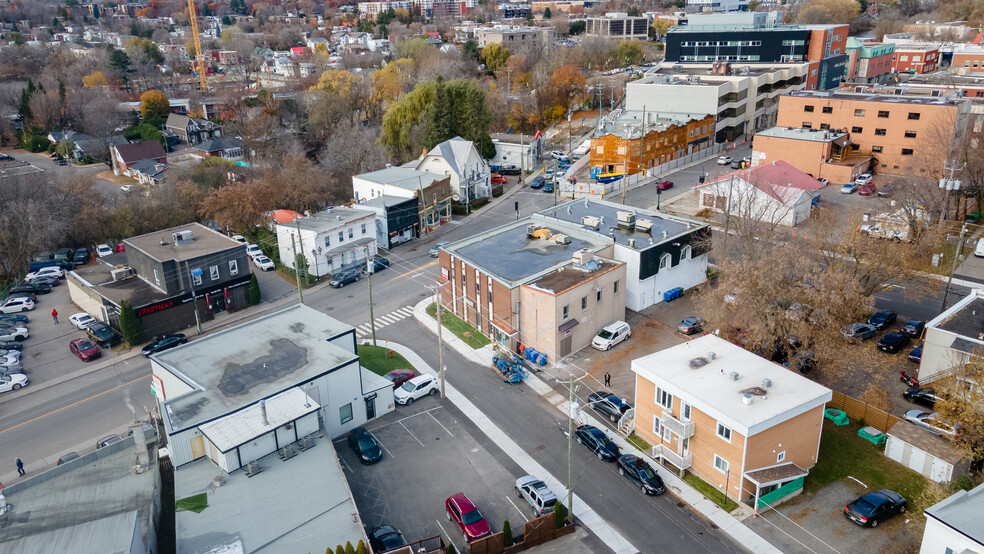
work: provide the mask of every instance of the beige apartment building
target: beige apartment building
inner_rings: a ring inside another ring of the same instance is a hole
[[[533,44],[540,47],[546,47],[549,43],[553,33],[551,28],[547,27],[512,26],[500,25],[492,28],[477,28],[476,33],[479,49],[484,48],[490,44],[496,43],[506,47],[522,44]]]

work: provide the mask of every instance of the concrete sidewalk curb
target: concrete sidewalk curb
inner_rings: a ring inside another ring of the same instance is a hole
[[[450,384],[446,384],[446,397],[491,440],[525,471],[544,480],[552,490],[567,491],[566,486],[553,477],[548,471],[521,448],[477,407]],[[636,548],[588,506],[585,501],[574,494],[574,514],[582,524],[590,530],[617,554],[628,554],[640,551]],[[440,374],[432,368],[411,349],[396,343],[390,342],[388,347],[404,356],[419,372],[436,376]],[[429,318],[425,312],[424,316]]]

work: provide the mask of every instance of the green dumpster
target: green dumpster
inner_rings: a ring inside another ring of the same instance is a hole
[[[869,426],[859,429],[858,434],[861,437],[876,445],[882,445],[887,441],[887,436],[879,430]]]
[[[824,417],[832,421],[835,425],[839,426],[843,426],[849,424],[849,419],[844,411],[835,409],[829,408],[824,411]]]

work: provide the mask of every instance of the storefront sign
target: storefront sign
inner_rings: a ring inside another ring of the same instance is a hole
[[[142,307],[136,310],[137,317],[141,317],[167,309],[172,307],[176,304],[172,298]]]

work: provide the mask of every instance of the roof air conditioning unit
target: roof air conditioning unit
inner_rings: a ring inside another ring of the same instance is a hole
[[[574,253],[573,260],[576,265],[584,265],[591,261],[593,257],[592,252],[588,249],[581,249]]]
[[[528,238],[533,237],[535,232],[539,229],[539,225],[531,224],[527,226],[527,228],[526,233]]]
[[[739,372],[735,371],[731,371],[729,375],[733,381],[735,381],[739,380],[740,376]]]
[[[134,276],[135,274],[134,270],[129,266],[121,266],[123,267],[118,267],[111,270],[111,275],[115,281],[123,280]]]
[[[293,457],[297,454],[297,450],[295,449],[293,445],[289,444],[279,449],[279,457],[284,461]]]
[[[262,471],[262,469],[257,461],[254,460],[247,463],[246,469],[246,473],[245,473],[247,477],[251,477],[256,475]]]
[[[309,435],[306,435],[298,441],[297,446],[299,450],[304,451],[314,446],[313,438]]]
[[[617,219],[619,225],[634,225],[636,219],[636,215],[634,212],[624,211],[617,211]]]
[[[644,218],[640,218],[636,220],[635,225],[637,230],[650,233],[654,222],[650,219]]]
[[[773,384],[772,380],[768,378],[764,378],[762,381],[762,387],[765,388],[771,388],[772,384]]]
[[[583,216],[581,221],[582,225],[596,229],[598,228],[601,223],[601,219],[595,216]]]
[[[742,397],[742,403],[745,405],[751,405],[753,402],[753,398],[751,394],[744,394]]]
[[[555,243],[564,245],[572,243],[570,237],[564,234],[558,234],[552,237]]]
[[[188,243],[194,241],[193,232],[190,230],[186,230],[173,233],[172,234],[173,241],[176,246]]]
[[[712,351],[711,351],[709,352],[708,353],[708,357],[710,360],[714,360],[718,357],[717,356],[716,352]]]

